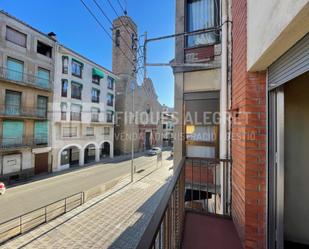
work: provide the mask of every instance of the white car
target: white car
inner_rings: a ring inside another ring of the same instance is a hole
[[[6,189],[5,184],[2,182],[0,182],[0,195],[3,195],[5,193]]]
[[[152,149],[148,150],[147,154],[151,156],[157,155],[157,154],[161,153],[161,148],[157,147],[153,147]]]

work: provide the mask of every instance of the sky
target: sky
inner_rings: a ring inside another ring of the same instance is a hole
[[[46,0],[42,1],[36,0],[0,0],[0,8],[37,29],[45,33],[53,32],[57,34],[57,38],[60,43],[72,49],[108,69],[112,70],[112,41],[104,32],[90,15],[79,0]],[[157,37],[174,33],[175,29],[175,0],[118,0],[124,6],[126,1],[128,14],[135,22],[138,26],[138,30],[140,35],[147,31],[149,38]],[[174,81],[171,67],[152,67],[148,69],[148,75],[153,81],[160,103],[173,107],[174,103]],[[148,62],[168,63],[174,56],[174,40],[170,39],[149,44],[148,53]],[[111,25],[95,6],[93,0],[84,0],[87,5],[93,10],[98,18],[105,27],[110,31]],[[117,17],[108,4],[107,0],[97,0],[111,20]],[[120,16],[121,12],[121,8],[117,0],[110,0]]]

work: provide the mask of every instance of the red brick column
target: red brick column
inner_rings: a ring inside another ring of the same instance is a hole
[[[266,227],[267,223],[266,216],[266,121],[266,76],[265,72],[250,73],[247,70],[247,0],[234,0],[232,3],[233,27],[232,33],[233,41],[233,60],[232,107],[234,111],[233,115],[232,136],[233,179],[233,190],[232,211],[233,219],[243,244],[244,248],[266,248]]]

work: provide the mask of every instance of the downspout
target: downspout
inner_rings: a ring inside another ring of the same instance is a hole
[[[228,156],[228,146],[227,139],[228,141],[227,134],[228,134],[227,129],[228,128],[227,123],[227,107],[228,99],[227,101],[228,83],[228,0],[222,0],[221,7],[222,16],[221,20],[222,30],[222,39],[221,44],[222,48],[221,63],[221,74],[220,97],[220,143],[219,141],[220,147],[220,159],[226,159]],[[222,163],[220,164],[221,198],[221,205],[220,212],[225,215],[227,211],[226,205],[226,201],[227,197],[226,195],[227,191],[225,171],[224,164]]]

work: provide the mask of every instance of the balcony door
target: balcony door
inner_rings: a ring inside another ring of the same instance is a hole
[[[270,92],[270,110],[269,129],[270,133],[269,142],[269,212],[269,240],[271,244],[270,248],[280,248],[288,249],[309,248],[309,217],[308,213],[309,207],[309,197],[308,193],[309,187],[309,166],[308,168],[309,155],[308,151],[309,145],[309,94],[308,90],[309,72],[304,74],[288,82],[279,88]]]

